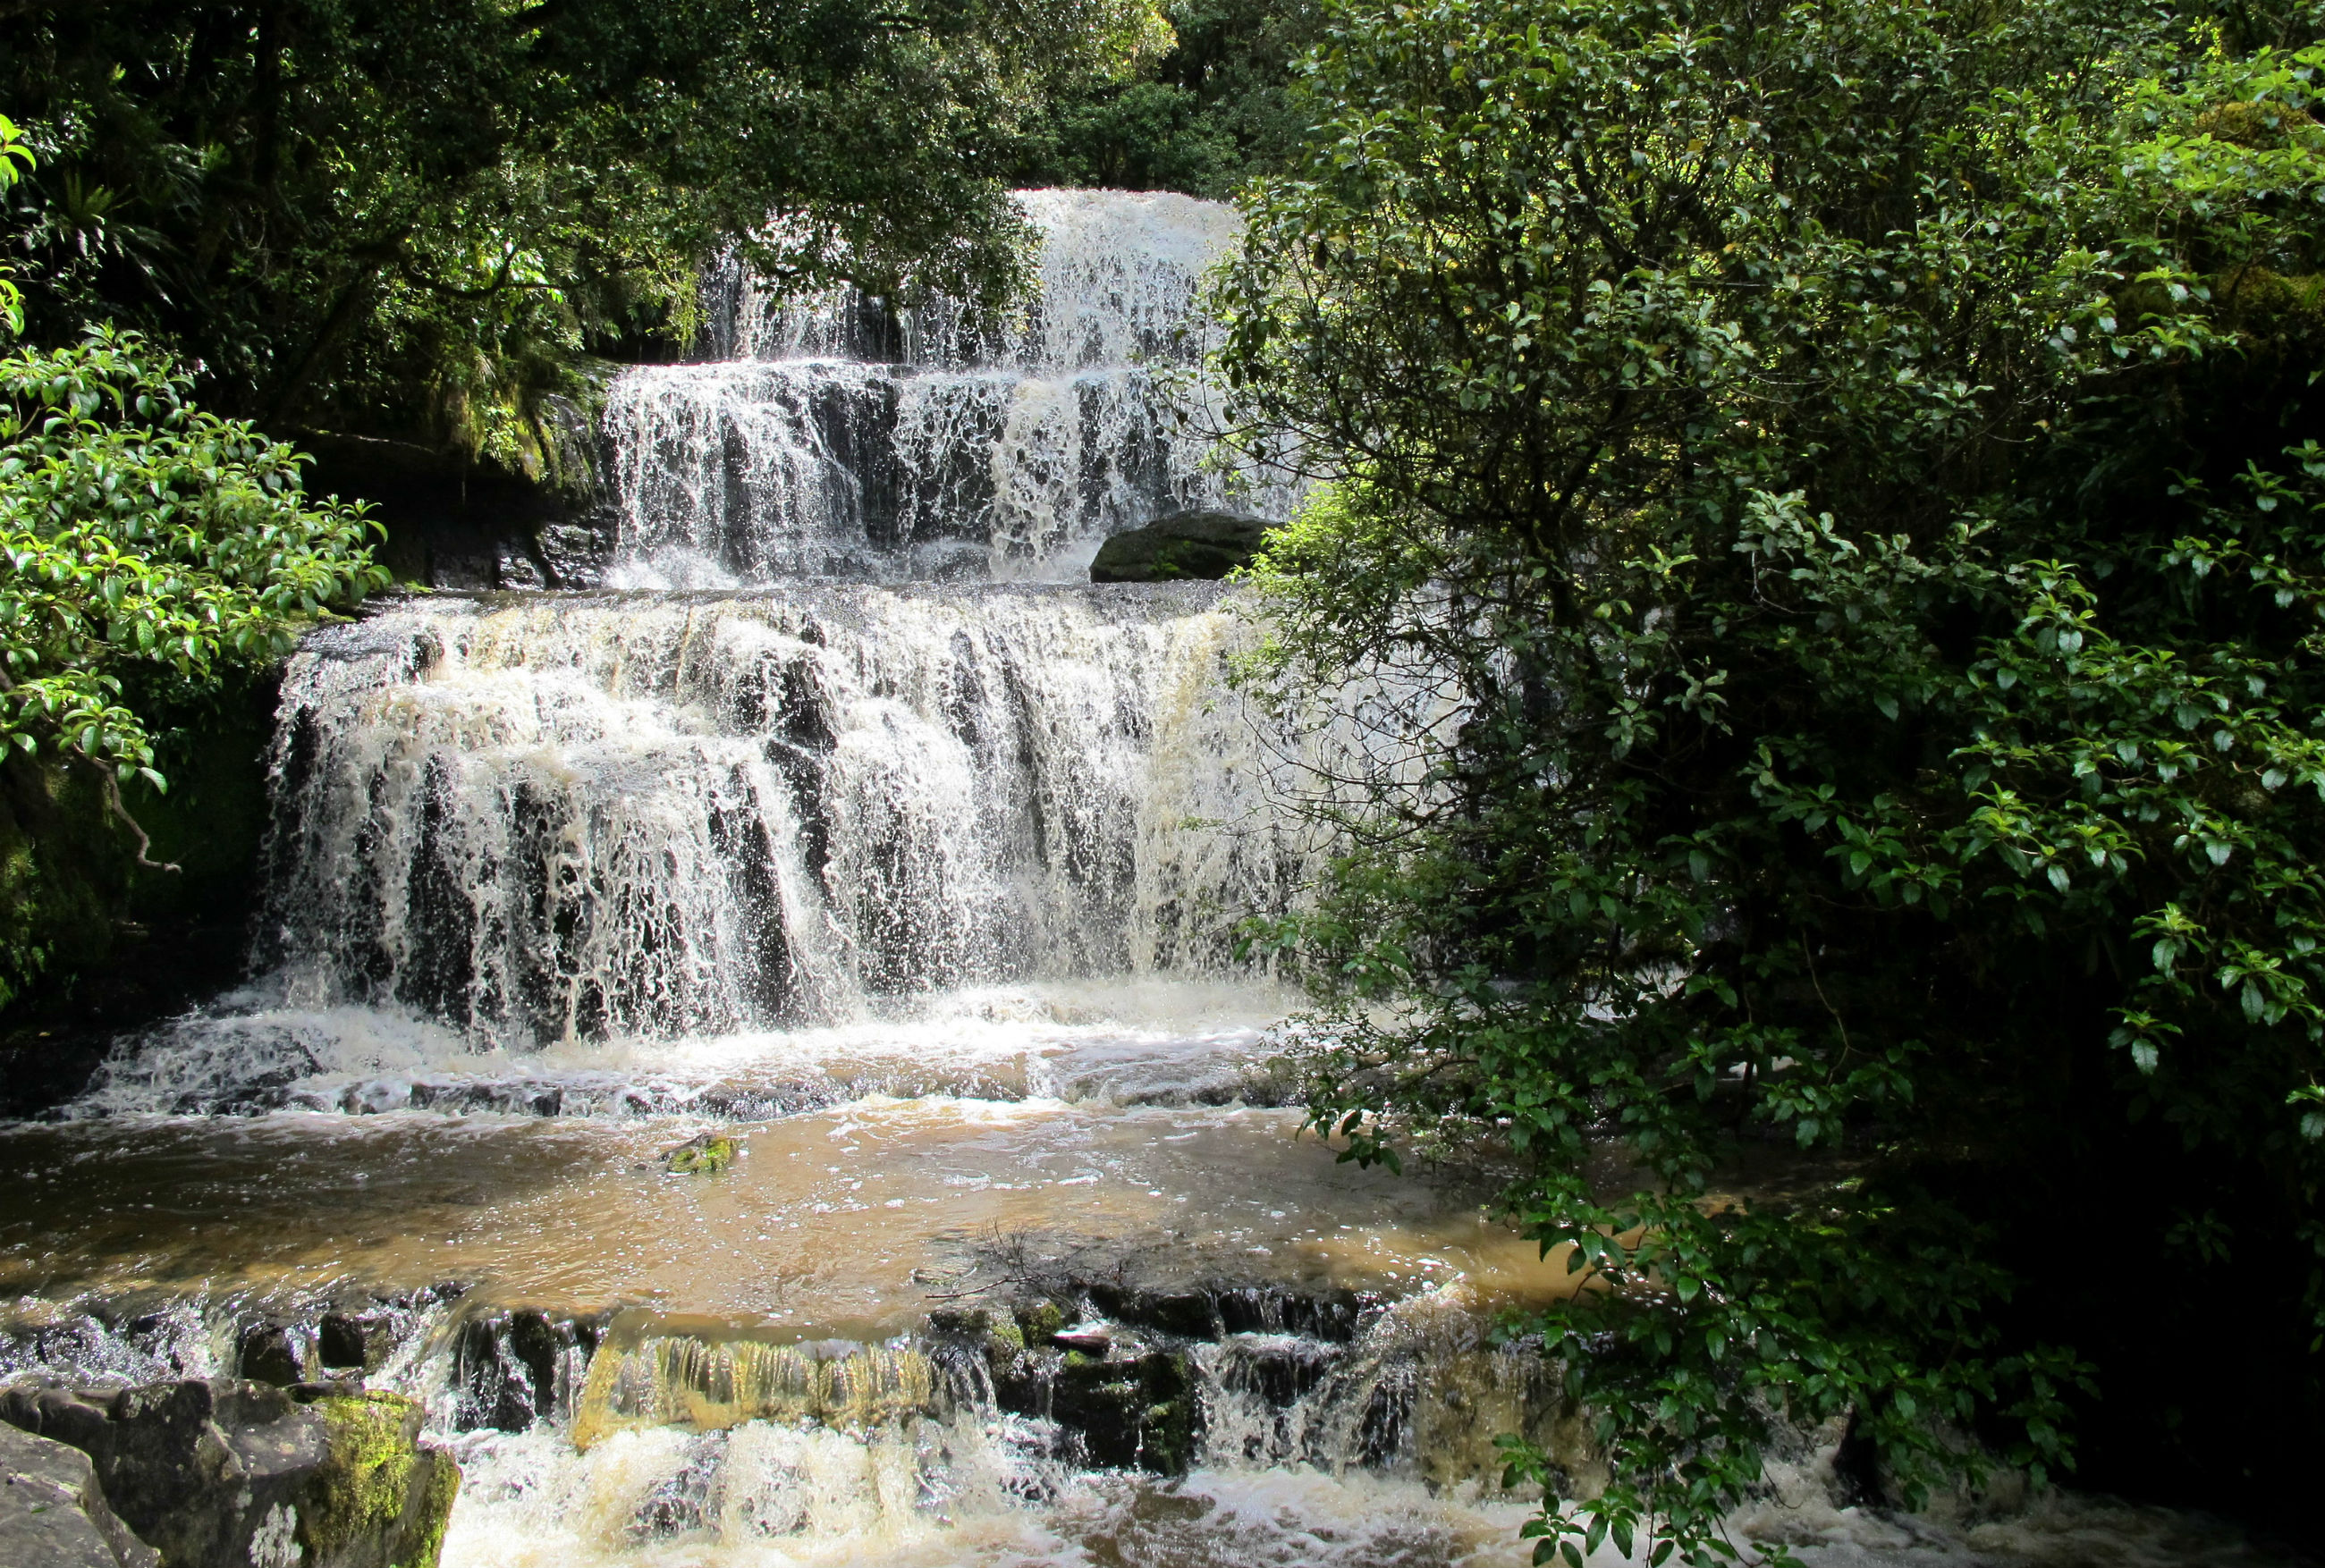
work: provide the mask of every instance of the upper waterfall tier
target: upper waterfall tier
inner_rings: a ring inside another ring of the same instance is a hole
[[[1196,971],[1227,964],[1238,918],[1279,905],[1302,870],[1283,828],[1255,817],[1268,754],[1237,704],[1216,700],[1218,669],[1236,631],[1209,585],[1142,589],[801,587],[755,595],[426,602],[310,635],[290,665],[279,723],[264,961],[280,964],[305,1002],[397,1004],[446,1019],[479,1043],[722,1031],[851,1015],[867,995],[1024,976]]]
[[[1041,237],[1033,293],[1018,309],[985,314],[942,297],[894,311],[850,289],[833,290],[804,300],[787,299],[736,268],[720,276],[710,335],[714,351],[726,359],[846,359],[924,368],[1000,367],[1048,375],[1134,364],[1193,364],[1209,345],[1209,324],[1199,314],[1197,299],[1204,273],[1239,236],[1241,224],[1232,207],[1172,193],[1044,189],[1020,192],[1016,198]]]
[[[1019,198],[1042,238],[1033,294],[1014,309],[989,313],[940,297],[898,309],[848,289],[787,301],[731,266],[718,281],[710,338],[718,363],[634,368],[616,383],[605,414],[621,519],[614,583],[630,586],[724,586],[809,576],[856,580],[1079,580],[1104,538],[1190,507],[1283,518],[1296,497],[1288,475],[1218,457],[1218,410],[1198,369],[1212,330],[1197,309],[1201,277],[1238,230],[1231,208],[1167,193],[1031,191]]]

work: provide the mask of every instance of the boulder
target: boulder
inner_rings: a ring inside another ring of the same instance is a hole
[[[1167,516],[1144,527],[1112,536],[1103,543],[1089,569],[1093,583],[1144,583],[1220,579],[1252,561],[1271,525],[1261,520],[1217,512],[1188,512]]]
[[[156,1568],[160,1554],[127,1530],[106,1505],[88,1457],[75,1447],[0,1425],[0,1563],[55,1568]]]
[[[239,1379],[186,1380],[94,1395],[54,1384],[15,1385],[0,1394],[0,1421],[86,1453],[107,1506],[171,1568],[435,1568],[459,1478],[451,1455],[421,1440],[421,1407],[398,1396],[305,1386],[292,1390]]]

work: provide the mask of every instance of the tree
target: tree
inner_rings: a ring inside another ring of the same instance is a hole
[[[516,439],[540,392],[557,390],[576,351],[687,333],[697,267],[736,235],[764,270],[808,281],[842,271],[876,291],[930,284],[996,291],[1013,281],[1020,222],[1001,182],[1012,130],[1054,84],[1128,66],[1168,36],[1144,0],[949,0],[924,7],[734,0],[474,0],[416,8],[383,0],[96,1],[20,7],[0,68],[0,94],[27,123],[43,162],[39,187],[13,213],[13,241],[34,261],[29,301],[36,341],[67,342],[91,318],[147,330],[198,364],[207,400],[279,430],[298,426],[430,433],[483,446]]]
[[[1315,909],[1256,934],[1302,963],[1320,1003],[1306,1025],[1315,1124],[1370,1162],[1410,1142],[1496,1145],[1526,1164],[1511,1207],[1596,1288],[1540,1323],[1608,1452],[1616,1482],[1594,1499],[1520,1443],[1511,1471],[1548,1489],[1542,1549],[1728,1554],[1721,1518],[1756,1482],[1772,1411],[1811,1423],[1843,1415],[1907,1501],[1973,1462],[1963,1432],[2041,1477],[2074,1462],[2066,1425],[2094,1390],[2114,1396],[2103,1476],[2249,1503],[2313,1461],[2318,1425],[2325,904],[2325,684],[2316,669],[2325,579],[2325,449],[2311,381],[2320,361],[2319,51],[2309,22],[2174,16],[2081,0],[1765,5],[1745,0],[1342,5],[1304,69],[1320,125],[1303,168],[1252,197],[1247,243],[1218,289],[1229,331],[1219,365],[1251,427],[1280,432],[1331,481],[1262,564],[1273,639],[1250,677],[1292,714],[1351,684],[1405,699],[1359,705],[1361,769],[1326,803],[1351,845]],[[2159,1352],[2218,1306],[2126,1295],[2125,1257],[2234,1273],[2275,1436],[2209,1459]],[[1611,1147],[1635,1179],[1594,1188],[1588,1161]]]
[[[1307,121],[1293,97],[1293,62],[1313,43],[1322,18],[1312,0],[1179,0],[1162,8],[1173,42],[1145,62],[1144,69],[1116,78],[1092,78],[1057,94],[1028,124],[1014,179],[1023,183],[1171,189],[1211,198],[1228,198],[1254,174],[1285,172],[1296,161]]]
[[[144,865],[150,841],[122,801],[121,785],[135,778],[164,789],[153,735],[173,701],[211,685],[229,668],[270,663],[289,650],[299,630],[388,581],[369,554],[370,523],[337,500],[310,505],[301,493],[301,456],[244,422],[221,420],[189,401],[190,377],[138,336],[97,327],[70,348],[22,348],[0,360],[0,752],[62,762],[92,774],[109,811],[129,827]],[[11,1000],[40,965],[42,945],[28,930],[0,969],[0,1004]],[[0,119],[0,189],[32,161],[14,125]],[[14,283],[0,283],[10,333],[22,323]]]

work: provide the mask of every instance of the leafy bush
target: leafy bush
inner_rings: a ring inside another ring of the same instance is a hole
[[[22,348],[0,360],[0,752],[85,768],[110,809],[134,835],[142,864],[151,842],[124,805],[120,785],[136,778],[162,789],[154,733],[171,700],[182,710],[231,671],[265,665],[288,651],[299,630],[388,582],[370,556],[371,523],[335,500],[310,505],[301,493],[301,456],[244,422],[218,419],[189,401],[190,377],[137,335],[96,327],[74,347]],[[0,1005],[12,999],[45,964],[60,909],[84,927],[94,921],[89,889],[42,890],[59,872],[14,840],[4,877],[8,950],[0,972]],[[0,189],[32,160],[12,124],[0,119]],[[13,283],[0,279],[0,306],[12,333],[22,322]]]
[[[1315,982],[1313,1119],[1369,1162],[1412,1142],[1496,1145],[1527,1162],[1511,1206],[1588,1288],[1542,1323],[1615,1468],[1595,1499],[1520,1443],[1511,1472],[1545,1485],[1544,1556],[1616,1544],[1691,1561],[1734,1553],[1720,1520],[1758,1481],[1769,1420],[1847,1416],[1904,1501],[1978,1465],[1965,1433],[2041,1478],[2073,1462],[2069,1421],[2095,1388],[2114,1396],[2107,1479],[2249,1502],[2315,1453],[2325,1233],[2315,1208],[2325,1135],[2325,451],[2314,393],[2325,135],[2312,116],[2325,54],[2117,5],[1442,0],[1341,7],[1306,69],[1320,127],[1303,168],[1255,193],[1246,246],[1219,288],[1230,330],[1220,364],[1252,424],[1285,432],[1331,482],[1260,570],[1276,629],[1253,678],[1296,712],[1335,687],[1394,678],[1415,701],[1368,706],[1371,753],[1412,755],[1332,803],[1353,847],[1315,911],[1263,932]],[[2172,1387],[2167,1346],[2203,1333],[2205,1306],[2126,1295],[2132,1258],[2233,1276],[2281,1444],[2248,1434],[2228,1462],[2195,1427],[2205,1386]]]
[[[999,176],[1014,131],[1060,85],[1121,70],[1159,48],[1165,31],[1144,0],[1072,0],[1031,6],[979,0],[919,9],[758,0],[468,0],[416,7],[392,0],[293,0],[289,4],[92,1],[33,9],[16,22],[0,67],[0,99],[28,124],[43,161],[38,185],[5,217],[7,237],[38,269],[28,283],[35,341],[62,343],[92,318],[146,330],[200,367],[206,401],[274,429],[384,429],[488,447],[510,441],[585,346],[641,353],[687,335],[699,265],[737,235],[767,269],[811,280],[842,269],[877,292],[915,282],[996,290],[1014,280],[1021,223]]]

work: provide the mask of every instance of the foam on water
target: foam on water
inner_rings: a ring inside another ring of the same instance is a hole
[[[412,1109],[614,1118],[695,1113],[752,1120],[866,1096],[962,1095],[1142,1104],[1267,1101],[1285,1089],[1273,1067],[1270,1027],[1291,1008],[1292,996],[1265,982],[1164,979],[1062,982],[980,987],[887,1000],[868,1018],[824,1026],[665,1038],[559,1038],[535,1049],[486,1046],[410,1010],[289,1005],[280,978],[237,991],[125,1044],[66,1116],[292,1111],[363,1115]]]

